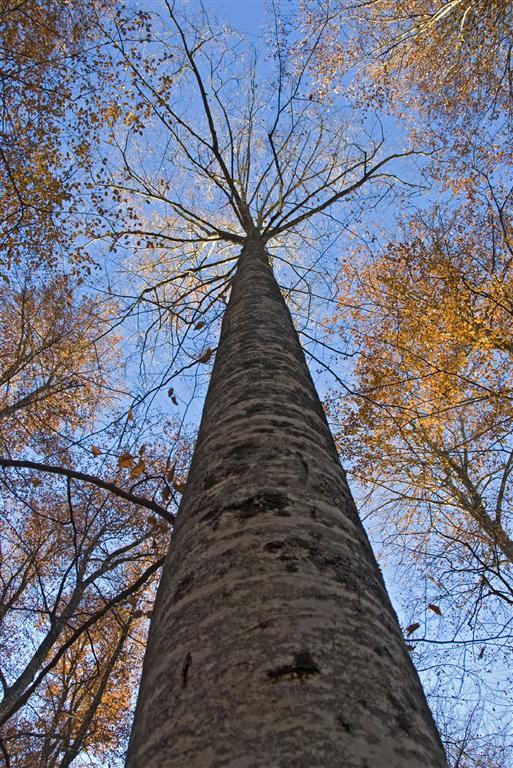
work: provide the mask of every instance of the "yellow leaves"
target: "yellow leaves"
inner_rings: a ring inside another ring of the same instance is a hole
[[[366,264],[356,276],[346,269],[343,275],[341,302],[345,313],[340,322],[350,326],[362,353],[355,366],[360,390],[369,394],[370,399],[357,403],[362,438],[369,452],[379,446],[390,446],[392,441],[414,440],[417,446],[423,446],[423,461],[428,462],[424,446],[441,445],[448,428],[463,415],[464,404],[478,397],[482,402],[485,385],[489,392],[503,393],[505,369],[499,352],[510,355],[513,346],[506,341],[513,314],[503,311],[511,278],[507,273],[493,274],[487,264],[483,265],[482,249],[483,229],[478,219],[475,231],[473,218],[466,224],[461,214],[454,220],[454,229],[439,230],[437,220],[427,223],[425,217],[408,222],[405,242],[390,244],[380,257]],[[456,236],[463,238],[464,247],[453,241]],[[372,403],[386,408],[377,413]],[[509,388],[513,387],[513,380],[509,375]]]
[[[405,104],[411,110],[412,106],[445,116],[457,122],[465,112],[470,116],[493,105],[495,110],[508,109],[510,94],[504,79],[509,54],[507,30],[511,28],[513,14],[510,0],[445,0],[435,3],[430,0],[377,0],[364,3],[335,3],[341,12],[333,30],[329,24],[315,52],[320,87],[325,92],[335,87],[342,73],[357,69],[350,86],[364,106],[382,107],[385,100],[401,113]],[[314,29],[322,19],[314,12],[308,19],[308,25]],[[352,31],[340,41],[340,27]]]
[[[1,426],[12,450],[19,439],[19,448],[35,433],[61,432],[65,423],[72,429],[85,424],[101,401],[106,402],[109,396],[103,389],[107,371],[116,349],[114,341],[99,340],[104,319],[102,308],[90,297],[79,299],[77,286],[72,277],[61,275],[50,276],[43,265],[40,272],[32,267],[26,272],[24,288],[0,284],[0,326],[2,330],[2,367],[7,374],[4,408],[12,404],[14,418],[3,418]],[[15,413],[17,403],[21,405],[24,414]],[[17,426],[23,423],[23,431]]]
[[[127,113],[127,114],[124,118],[124,122],[127,126],[131,126],[132,125],[138,121],[138,116],[133,112],[131,111]]]
[[[105,120],[109,126],[113,126],[121,116],[122,110],[119,104],[111,104],[104,110],[103,115]]]

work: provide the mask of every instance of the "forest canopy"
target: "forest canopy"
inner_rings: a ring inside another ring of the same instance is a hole
[[[0,128],[0,472],[0,758],[8,768],[57,768],[124,763],[156,588],[187,478],[202,407],[241,246],[250,232],[262,236],[300,338],[360,511],[386,579],[412,659],[421,677],[452,768],[505,768],[513,764],[511,655],[513,650],[512,379],[513,254],[511,165],[513,7],[505,0],[255,2],[257,16],[247,19],[245,3],[119,2],[115,0],[0,0],[1,123]]]

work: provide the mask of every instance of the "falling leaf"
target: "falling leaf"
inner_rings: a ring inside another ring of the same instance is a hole
[[[134,458],[130,453],[126,452],[125,451],[118,459],[118,463],[119,467],[124,468],[129,468],[131,467],[134,460]]]
[[[127,419],[131,421],[134,420],[134,413],[132,409],[129,409],[127,415]]]
[[[428,604],[428,609],[429,609],[433,612],[439,616],[443,615],[442,614],[440,607],[434,604]]]
[[[175,461],[168,470],[166,474],[166,478],[168,482],[172,483],[174,479],[175,470],[176,466],[176,461]]]
[[[161,494],[163,500],[166,501],[168,500],[171,494],[169,488],[165,487],[165,489],[164,487]]]
[[[205,322],[203,321],[198,321],[194,326],[194,330],[198,330],[204,327],[205,326]]]
[[[133,469],[131,471],[130,475],[133,479],[137,477],[143,473],[146,467],[146,464],[144,460],[140,459]]]
[[[91,452],[94,457],[96,457],[100,456],[102,452],[101,451],[97,446],[93,445],[91,448]]]
[[[412,623],[406,628],[406,632],[408,636],[415,632],[420,626],[420,623]]]
[[[485,650],[485,648],[486,647],[482,646],[479,653],[478,658],[481,659],[483,658]]]
[[[40,478],[35,477],[31,479],[31,481],[32,485],[36,486],[36,487],[41,485],[42,482]]]
[[[208,363],[212,356],[213,352],[213,351],[210,347],[198,358],[198,362],[203,363]]]

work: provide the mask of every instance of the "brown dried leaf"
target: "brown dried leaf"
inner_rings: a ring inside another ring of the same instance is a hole
[[[408,636],[415,632],[420,626],[420,623],[412,623],[406,628],[406,632]]]
[[[133,465],[134,457],[128,452],[124,452],[118,459],[118,466],[122,468],[129,468]]]
[[[144,460],[140,459],[133,469],[131,471],[130,475],[133,479],[137,477],[143,473],[146,467],[146,464]]]
[[[428,604],[428,609],[429,609],[433,612],[439,616],[443,615],[442,614],[442,612],[439,606],[434,604]]]
[[[198,359],[198,362],[203,363],[208,363],[211,358],[213,354],[213,350],[209,347]]]
[[[101,455],[102,451],[96,446],[94,444],[91,448],[91,452],[92,454],[95,458]]]

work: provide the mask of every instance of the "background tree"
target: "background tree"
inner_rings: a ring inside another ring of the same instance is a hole
[[[460,121],[463,116],[474,118],[488,111],[510,110],[513,93],[511,36],[513,29],[512,5],[506,0],[423,0],[405,1],[377,0],[349,3],[344,0],[321,1],[309,3],[308,24],[326,23],[330,33],[324,36],[317,58],[320,78],[329,81],[357,63],[365,62],[368,81],[382,96],[403,95],[405,86],[428,111]]]
[[[77,470],[73,454],[68,455],[69,468],[25,460],[1,459],[4,470],[2,481],[4,503],[1,531],[1,627],[3,699],[0,703],[2,730],[1,748],[8,765],[68,766],[85,748],[91,756],[119,755],[129,726],[134,678],[141,657],[156,575],[162,563],[175,494],[172,480],[176,466],[177,478],[186,458],[186,446],[181,447],[170,460],[167,446],[158,443],[142,447],[138,457],[124,452],[113,467],[95,451],[90,463],[103,463],[102,477]]]
[[[27,271],[11,274],[10,283],[0,288],[0,330],[3,342],[0,358],[0,427],[2,451],[16,452],[28,444],[47,452],[54,448],[60,432],[67,426],[72,431],[90,420],[101,399],[105,399],[108,371],[117,363],[112,334],[108,346],[105,339],[110,327],[108,307],[80,294],[70,278],[62,273],[50,273],[45,269],[37,271],[31,266]]]
[[[141,657],[151,596],[174,503],[173,466],[183,472],[185,448],[172,438],[178,429],[161,425],[160,430],[177,449],[178,465],[169,459],[169,445],[143,443],[143,435],[123,399],[127,394],[122,378],[118,308],[83,284],[94,260],[84,249],[84,232],[76,204],[84,190],[92,160],[90,149],[102,125],[99,84],[108,91],[107,61],[96,20],[109,17],[107,3],[21,2],[1,4],[2,100],[0,218],[2,228],[1,297],[0,323],[3,344],[0,356],[0,425],[2,506],[0,516],[0,576],[1,716],[0,761],[8,766],[66,766],[85,752],[106,762],[120,755],[127,735],[137,658]]]
[[[24,0],[1,0],[0,58],[2,70],[0,90],[0,162],[2,169],[0,188],[0,242],[2,250],[1,270],[4,275],[12,265],[33,256],[38,263],[58,264],[71,261],[77,266],[88,260],[70,224],[70,217],[79,189],[79,170],[88,168],[90,146],[94,141],[100,90],[97,85],[102,82],[102,60],[93,24],[98,13],[106,13],[110,3],[102,0],[81,0],[72,4],[59,0],[46,0],[37,4]]]
[[[457,208],[436,208],[405,221],[402,237],[364,254],[360,266],[353,259],[345,262],[341,282],[339,329],[350,336],[358,353],[350,395],[331,405],[333,418],[341,424],[337,442],[341,453],[351,460],[352,470],[369,494],[365,504],[375,532],[386,544],[389,560],[402,568],[410,584],[415,584],[414,572],[422,576],[422,589],[413,588],[406,598],[411,616],[411,640],[421,666],[438,670],[433,686],[442,700],[451,690],[446,667],[459,668],[468,685],[466,696],[490,712],[507,708],[507,687],[500,678],[510,664],[511,644],[512,568],[511,471],[513,463],[511,439],[511,355],[510,332],[512,307],[510,190],[491,186],[487,177],[479,195],[464,196]],[[488,683],[486,669],[495,664],[495,673]]]

